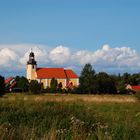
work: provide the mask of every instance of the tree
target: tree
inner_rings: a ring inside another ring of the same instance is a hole
[[[104,93],[114,94],[118,92],[117,91],[115,81],[111,76],[104,72],[100,72],[100,73],[96,75],[96,84],[95,82],[96,86],[96,92],[101,94]]]
[[[79,87],[79,88],[82,94],[83,93],[93,93],[95,90],[95,71],[92,67],[91,64],[88,63],[87,65],[86,63],[83,69],[79,78],[79,84],[80,82]]]
[[[51,92],[53,93],[57,91],[57,80],[54,78],[51,79],[50,88]]]
[[[29,84],[29,92],[35,94],[36,94],[40,93],[41,89],[41,85],[39,84],[37,80],[31,80],[31,82]]]
[[[5,92],[5,88],[4,77],[0,75],[0,95],[3,95]]]
[[[16,86],[17,88],[21,88],[23,92],[27,92],[29,87],[29,83],[27,79],[23,76],[21,77],[17,76],[15,79],[17,83]]]

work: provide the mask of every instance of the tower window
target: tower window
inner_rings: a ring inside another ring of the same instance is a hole
[[[33,70],[34,69],[34,65],[32,65]]]

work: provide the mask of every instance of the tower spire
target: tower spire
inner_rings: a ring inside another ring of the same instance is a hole
[[[27,62],[27,69],[26,72],[28,81],[29,80],[35,80],[36,79],[36,75],[37,63],[35,60],[35,56],[32,50],[33,49],[30,49],[31,51],[29,55],[29,60]]]
[[[36,65],[35,57],[33,52],[31,47],[31,51],[29,55],[29,59],[27,63],[28,64]]]

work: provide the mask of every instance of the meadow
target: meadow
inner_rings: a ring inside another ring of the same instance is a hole
[[[69,140],[136,140],[140,139],[140,102],[132,95],[87,95],[57,94],[35,95],[31,95],[15,94],[11,95],[7,94],[0,98],[0,140],[64,140],[62,139]]]

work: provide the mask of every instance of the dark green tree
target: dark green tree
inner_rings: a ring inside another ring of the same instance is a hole
[[[29,84],[29,92],[33,94],[37,94],[41,92],[41,86],[38,82],[37,80],[31,80],[31,82]]]
[[[130,84],[131,82],[131,75],[128,73],[124,73],[122,76],[122,80],[123,80],[125,84]]]
[[[26,79],[23,75],[22,77],[17,76],[15,79],[17,83],[16,86],[17,88],[21,88],[23,92],[27,92],[29,87],[29,83],[27,79],[27,77]]]
[[[4,94],[5,92],[5,85],[4,81],[5,81],[3,76],[0,75],[0,96]]]
[[[57,80],[54,78],[51,79],[50,88],[51,92],[53,93],[57,91]]]
[[[100,94],[107,94],[105,93],[113,94],[117,93],[116,84],[115,83],[115,79],[113,79],[113,77],[104,72],[100,72],[100,73],[96,75],[96,84],[95,82],[96,88],[96,92]]]
[[[81,93],[94,93],[95,91],[95,71],[92,67],[92,65],[88,63],[87,65],[86,63],[83,69],[79,78],[79,84],[80,82],[79,86],[79,89]]]

